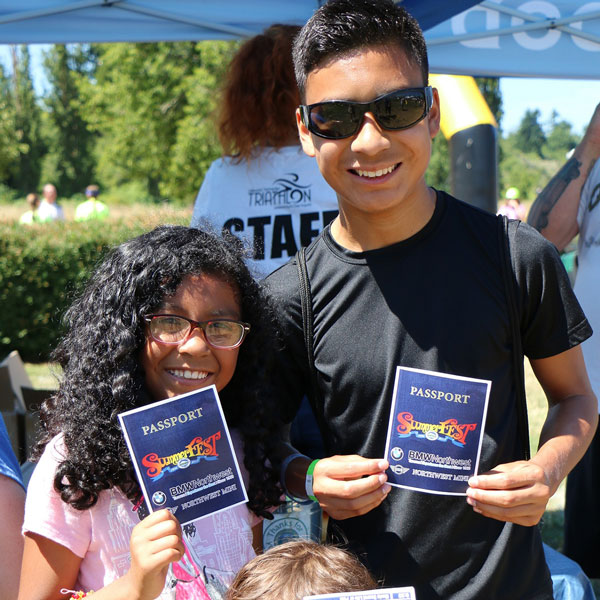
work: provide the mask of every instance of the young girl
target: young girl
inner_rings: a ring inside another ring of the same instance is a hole
[[[87,286],[65,315],[68,331],[52,357],[64,369],[59,390],[40,412],[45,432],[36,452],[41,457],[29,484],[24,525],[25,543],[19,600],[55,600],[92,594],[96,600],[210,599],[220,596],[237,571],[254,555],[252,529],[260,533],[262,516],[269,516],[268,507],[278,505],[281,494],[276,470],[266,461],[278,429],[273,402],[265,384],[269,348],[274,345],[273,315],[261,290],[246,267],[236,239],[186,227],[164,226],[118,246],[96,270]],[[175,517],[164,509],[143,517],[144,505],[117,418],[118,413],[213,384],[217,387],[240,464],[245,464],[249,503],[198,520],[181,530]]]

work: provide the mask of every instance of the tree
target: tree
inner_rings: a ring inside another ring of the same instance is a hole
[[[218,102],[218,86],[235,45],[227,42],[181,42],[177,43],[95,45],[99,58],[94,80],[81,79],[79,88],[87,124],[99,136],[95,155],[97,159],[99,181],[109,188],[133,183],[146,189],[147,195],[154,198],[184,199],[191,203],[207,167],[221,153],[214,125],[214,112]]]
[[[545,158],[560,160],[564,160],[567,153],[576,146],[579,140],[577,136],[573,133],[571,124],[563,120],[559,121],[557,112],[553,111],[550,121],[550,130],[547,136],[545,144],[543,148],[543,153]]]
[[[30,54],[27,46],[12,46],[13,68],[11,94],[13,108],[15,135],[19,143],[19,154],[13,164],[8,184],[22,193],[26,193],[38,188],[41,168],[41,160],[45,147],[41,132],[41,111],[34,90],[30,72]]]
[[[18,159],[19,153],[22,147],[16,135],[14,105],[12,101],[11,84],[10,80],[6,77],[2,65],[0,65],[0,174],[0,182],[6,181],[10,178],[11,169],[15,161]]]
[[[426,174],[427,184],[436,188],[450,193],[451,189],[450,178],[450,160],[448,142],[441,132],[434,138],[431,159]]]
[[[44,122],[48,145],[48,152],[44,158],[42,168],[42,180],[54,183],[61,195],[71,195],[76,192],[81,192],[94,178],[94,158],[92,153],[94,137],[82,115],[82,105],[79,97],[78,82],[81,78],[92,78],[96,64],[96,56],[94,50],[89,46],[78,45],[74,46],[55,45],[45,54],[44,67],[52,90],[44,99],[46,110]]]
[[[216,130],[216,113],[220,94],[219,85],[238,45],[227,42],[200,42],[198,46],[201,58],[200,62],[184,83],[184,87],[187,103],[183,110],[184,115],[177,125],[176,138],[170,154],[171,158],[168,170],[160,188],[165,196],[173,198],[180,198],[192,203],[197,193],[204,176],[210,165],[222,152]]]
[[[489,107],[497,122],[500,126],[503,115],[502,99],[499,82],[499,78],[495,77],[489,77],[485,78],[482,77],[478,78],[474,78]]]
[[[522,151],[526,153],[535,153],[538,157],[543,157],[542,148],[547,139],[539,122],[540,112],[537,108],[534,110],[527,110],[521,122],[517,131],[514,135],[514,140],[517,147]]]
[[[99,60],[95,80],[80,80],[79,88],[83,102],[85,117],[90,127],[99,137],[96,152],[99,179],[106,185],[115,186],[132,181],[142,182],[152,197],[160,197],[159,184],[168,168],[171,148],[175,140],[177,124],[183,115],[183,108],[186,103],[184,81],[199,60],[195,42],[178,43],[97,45]]]

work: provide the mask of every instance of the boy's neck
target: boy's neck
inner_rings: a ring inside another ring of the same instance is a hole
[[[336,243],[349,250],[359,252],[382,248],[407,239],[419,232],[429,221],[433,215],[436,204],[436,192],[431,188],[426,188],[425,194],[415,202],[403,204],[388,212],[374,213],[368,213],[345,210],[343,203],[340,203],[340,212],[338,217],[331,223],[331,233]]]

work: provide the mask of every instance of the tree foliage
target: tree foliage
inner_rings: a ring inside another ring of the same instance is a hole
[[[14,107],[10,87],[10,80],[6,76],[2,65],[0,65],[0,173],[0,181],[5,181],[9,179],[12,165],[18,159],[20,147],[17,136]]]
[[[546,138],[546,142],[543,147],[543,156],[549,159],[564,160],[567,153],[577,145],[578,141],[578,137],[573,133],[571,124],[563,120],[558,121],[558,113],[553,111],[550,122],[550,130]]]
[[[498,77],[480,77],[475,79],[477,85],[496,120],[499,125],[501,124],[503,114],[502,103],[502,99]]]
[[[22,193],[26,193],[35,189],[40,177],[41,165],[41,159],[45,150],[45,146],[41,131],[41,110],[36,97],[30,71],[30,55],[28,47],[24,45],[19,47],[11,47],[13,73],[10,88],[11,111],[13,116],[14,133],[17,143],[18,154],[12,163],[8,180],[8,185]]]
[[[143,44],[101,44],[54,46],[45,54],[45,69],[48,85],[43,97],[35,96],[31,79],[29,53],[26,47],[14,48],[12,68],[0,71],[0,199],[11,199],[40,188],[47,181],[55,183],[62,197],[79,193],[92,181],[99,184],[110,202],[125,202],[167,200],[191,204],[210,164],[221,152],[215,125],[221,85],[231,58],[238,47],[236,42],[203,41]],[[529,110],[524,116],[518,131],[499,141],[499,174],[502,186],[516,185],[528,196],[545,183],[577,141],[570,125],[555,116],[542,129],[539,111]],[[429,184],[444,190],[450,190],[450,162],[447,141],[440,135],[435,139],[427,180]],[[476,78],[477,83],[497,121],[501,124],[503,112],[498,78]]]
[[[94,136],[86,122],[77,84],[82,77],[92,77],[95,69],[95,52],[88,46],[79,45],[73,46],[55,45],[46,53],[44,64],[46,75],[50,85],[50,92],[44,99],[46,110],[44,124],[48,147],[48,151],[42,163],[42,180],[56,185],[61,195],[71,195],[76,192],[81,192],[94,178],[95,161],[93,155]]]
[[[220,77],[229,61],[232,44],[223,42],[201,43],[179,43],[94,45],[99,57],[94,79],[80,77],[79,89],[83,102],[83,115],[90,129],[98,135],[96,153],[98,179],[106,186],[116,186],[133,181],[143,182],[150,196],[175,198],[184,196],[191,202],[208,166],[220,153],[213,125],[213,116]]]
[[[543,147],[546,141],[546,137],[539,121],[541,112],[536,108],[535,110],[527,110],[521,122],[517,131],[514,135],[514,143],[522,152],[529,153],[533,153],[540,157],[543,157]]]

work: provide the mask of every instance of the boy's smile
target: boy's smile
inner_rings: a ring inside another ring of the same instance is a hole
[[[413,234],[426,223],[433,210],[432,195],[425,182],[424,175],[430,159],[431,141],[439,131],[439,102],[435,91],[433,104],[428,116],[410,128],[401,130],[385,130],[378,124],[372,113],[367,112],[357,133],[345,139],[325,139],[310,133],[298,118],[299,131],[304,152],[316,157],[321,173],[337,194],[340,207],[340,224],[346,230],[353,230],[353,236],[360,236],[361,223],[373,225],[374,220],[391,224],[399,222]],[[329,61],[310,72],[307,79],[305,100],[307,105],[332,100],[370,101],[394,90],[425,86],[419,67],[408,62],[400,47],[375,47],[362,49]]]

